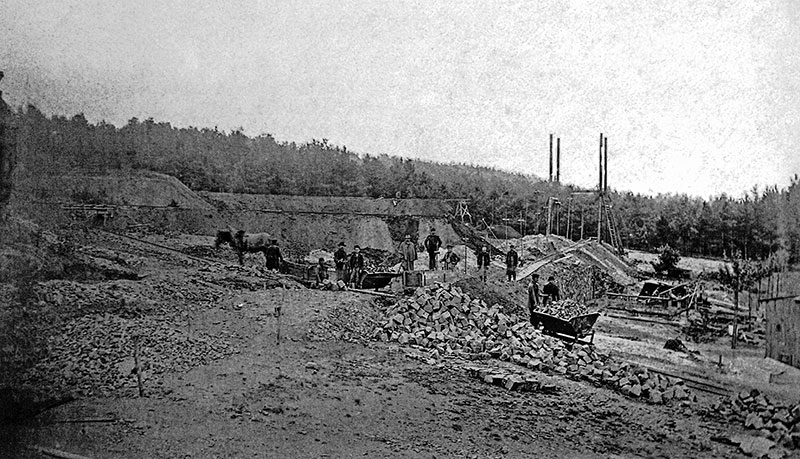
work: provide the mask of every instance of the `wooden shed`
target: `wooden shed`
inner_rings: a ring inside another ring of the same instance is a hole
[[[800,296],[791,296],[764,299],[760,301],[765,307],[766,331],[766,356],[792,366],[800,368]]]

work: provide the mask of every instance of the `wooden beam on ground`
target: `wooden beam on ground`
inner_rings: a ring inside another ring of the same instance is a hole
[[[381,297],[390,298],[397,298],[393,295],[385,293],[367,290],[351,288],[348,288],[346,291],[359,293],[372,295]]]
[[[31,446],[29,448],[47,456],[53,457],[61,459],[90,459],[88,457],[59,450],[52,448],[43,447],[39,446]]]
[[[645,365],[641,365],[651,371],[670,377],[671,377],[680,379],[699,387],[695,387],[695,388],[706,392],[724,396],[729,394],[732,390],[726,387],[713,384],[707,381],[703,381],[683,376],[673,374],[666,371],[654,368]]]
[[[676,322],[668,322],[642,318],[627,316],[618,315],[606,314],[607,317],[617,318],[621,319],[637,321],[664,325],[673,326],[680,326],[680,324]]]
[[[70,419],[58,420],[52,422],[54,423],[111,423],[116,422],[121,420],[117,418],[110,418],[90,418]]]

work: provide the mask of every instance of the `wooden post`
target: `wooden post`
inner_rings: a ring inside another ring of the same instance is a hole
[[[567,236],[570,241],[573,239],[572,236],[571,226],[572,208],[572,197],[568,197],[568,204],[567,223],[566,228]]]
[[[607,194],[608,190],[607,188],[608,166],[608,146],[607,137],[604,137],[604,153],[603,176],[603,194]]]
[[[602,197],[599,201],[598,206],[597,228],[597,238],[598,242],[602,242],[601,232],[602,210]]]
[[[599,243],[602,239],[601,226],[602,219],[603,185],[603,135],[601,132],[600,136],[599,153],[599,170],[598,193],[598,207],[597,230],[597,237]]]
[[[762,279],[760,276],[758,279],[757,301],[756,306],[757,310],[759,310],[760,306],[760,301],[762,298]]]
[[[466,242],[465,240],[464,257],[465,269],[465,273],[466,275],[468,271],[467,253],[467,247]]]
[[[555,205],[555,227],[554,234],[559,235],[560,235],[560,205]]]
[[[560,138],[561,137],[557,138],[556,157],[556,177],[555,181],[560,184]]]
[[[581,206],[580,217],[580,240],[584,240],[584,208],[585,207]]]
[[[553,182],[553,134],[550,134],[549,160],[549,182]]]
[[[546,223],[546,230],[545,234],[546,236],[550,234],[551,230],[551,224],[552,202],[552,197],[548,198],[547,212]]]
[[[134,346],[134,360],[135,368],[137,379],[137,384],[139,397],[144,397],[144,392],[142,378],[142,367],[140,363],[140,355],[139,338],[138,334],[133,336]]]
[[[600,134],[599,155],[599,174],[598,187],[598,191],[602,193],[603,189],[603,141],[604,137],[602,133]]]

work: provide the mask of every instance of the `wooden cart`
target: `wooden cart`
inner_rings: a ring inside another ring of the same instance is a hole
[[[600,313],[594,313],[576,316],[568,320],[564,320],[554,316],[537,312],[533,312],[534,318],[538,320],[543,326],[543,332],[550,335],[573,342],[574,343],[584,338],[589,337],[589,341],[579,341],[583,344],[592,344],[594,336],[593,327],[599,317]]]

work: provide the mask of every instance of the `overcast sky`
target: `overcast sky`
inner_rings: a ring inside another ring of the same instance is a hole
[[[562,181],[588,187],[596,185],[597,145],[601,131],[609,137],[609,186],[641,193],[686,193],[705,197],[723,192],[737,196],[754,185],[787,184],[800,167],[800,3],[795,0],[660,0],[644,2],[631,0],[431,1],[340,1],[320,2],[280,0],[260,2],[148,1],[4,1],[0,2],[0,67],[7,75],[0,85],[6,101],[15,106],[32,103],[48,114],[72,115],[82,111],[91,122],[103,119],[121,127],[131,117],[228,130],[242,126],[250,136],[268,132],[280,140],[301,141],[323,138],[357,152],[479,164],[546,177],[548,173],[548,134],[553,133],[562,138]]]

